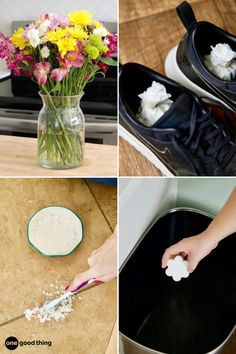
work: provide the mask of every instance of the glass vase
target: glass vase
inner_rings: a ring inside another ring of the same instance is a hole
[[[40,94],[43,101],[43,106],[39,114],[38,123],[38,162],[41,167],[52,169],[68,169],[80,166],[83,161],[84,155],[85,125],[84,115],[80,107],[80,102],[82,95],[78,96],[58,96],[44,95]]]

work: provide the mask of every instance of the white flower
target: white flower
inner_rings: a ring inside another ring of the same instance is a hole
[[[108,32],[105,27],[98,27],[100,28],[95,28],[93,31],[93,33],[97,35],[102,37],[106,37],[108,34]]]
[[[40,37],[44,36],[47,31],[48,27],[50,26],[50,22],[49,20],[45,20],[39,27],[38,29],[39,35]]]
[[[107,45],[111,44],[110,43],[109,39],[105,38],[104,40],[104,44]]]
[[[31,46],[34,48],[35,48],[40,44],[40,40],[39,33],[37,29],[31,28],[33,29],[30,29],[27,33],[26,37],[27,37],[29,41]]]
[[[43,36],[44,37],[40,37],[40,44],[43,44],[47,42],[47,39]]]
[[[48,58],[50,54],[50,51],[47,46],[44,46],[40,51],[42,58]]]
[[[211,50],[212,49],[210,54],[211,60],[213,65],[220,65],[224,67],[227,67],[230,63],[236,56],[236,54],[231,48],[228,44],[222,44],[220,43],[215,46],[216,47],[211,46]]]

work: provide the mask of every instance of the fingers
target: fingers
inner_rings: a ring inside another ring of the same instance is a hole
[[[116,272],[112,272],[110,273],[99,277],[99,280],[103,282],[108,282],[110,281],[116,277],[117,277],[117,273]]]
[[[184,250],[181,246],[181,242],[179,242],[166,249],[163,255],[162,260],[162,268],[163,268],[167,267],[167,261],[171,258],[172,258],[177,255],[183,252],[184,252]]]
[[[92,278],[93,278],[93,273],[90,268],[88,271],[81,273],[76,275],[73,280],[69,286],[66,290],[67,291],[73,291],[84,282],[89,279]]]

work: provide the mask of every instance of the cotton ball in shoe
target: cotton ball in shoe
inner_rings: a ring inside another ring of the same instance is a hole
[[[178,282],[179,281],[183,278],[187,278],[189,276],[189,272],[187,270],[188,264],[189,263],[180,256],[177,256],[173,259],[169,259],[167,263],[167,268],[165,272],[167,276],[168,276],[172,277],[174,281]]]
[[[166,90],[165,86],[157,82],[153,81],[151,87],[147,88],[147,90],[137,96],[141,99],[140,107],[137,114],[137,119],[145,125],[147,126],[151,126],[156,123],[157,120],[169,109],[173,102],[173,101],[169,99],[171,96]]]
[[[225,80],[230,80],[235,78],[236,74],[236,52],[233,51],[231,47],[227,44],[226,44],[219,43],[214,46],[211,46],[211,51],[210,55],[205,55],[204,58],[205,65],[206,65],[208,69],[218,77]]]

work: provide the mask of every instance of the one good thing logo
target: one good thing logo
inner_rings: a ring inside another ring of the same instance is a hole
[[[19,340],[16,338],[12,336],[10,337],[8,337],[5,341],[5,345],[8,350],[15,350],[19,345],[19,347],[26,346],[46,346],[51,347],[52,345],[52,341],[44,340],[38,340],[36,339],[31,341],[23,340]]]
[[[7,349],[11,350],[15,350],[18,346],[18,339],[16,337],[10,336],[12,337],[8,337],[5,342],[5,345]]]

